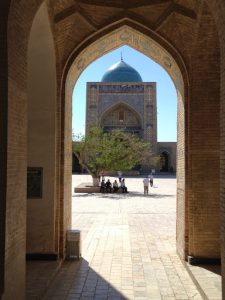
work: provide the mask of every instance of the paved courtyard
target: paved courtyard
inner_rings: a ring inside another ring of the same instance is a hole
[[[72,228],[81,230],[82,244],[82,258],[79,262],[69,261],[65,263],[50,287],[45,299],[100,299],[133,299],[137,300],[158,299],[169,300],[202,299],[189,274],[177,255],[175,246],[176,216],[176,178],[156,178],[148,196],[143,196],[143,178],[139,178],[127,178],[126,182],[129,192],[128,194],[73,194],[72,203],[73,221]],[[86,175],[73,175],[73,187],[82,182],[90,182],[90,177]],[[220,299],[215,297],[211,299]]]

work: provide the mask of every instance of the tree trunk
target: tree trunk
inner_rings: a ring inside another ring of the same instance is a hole
[[[93,186],[99,186],[99,178],[97,177],[92,176],[93,184]]]

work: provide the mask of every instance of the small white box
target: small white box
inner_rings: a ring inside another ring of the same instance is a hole
[[[67,230],[66,250],[66,258],[69,259],[74,258],[79,260],[81,256],[81,234],[80,230]]]

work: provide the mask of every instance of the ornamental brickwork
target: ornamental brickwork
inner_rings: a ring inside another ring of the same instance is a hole
[[[106,130],[120,128],[129,132],[135,132],[146,141],[150,142],[156,153],[157,149],[157,137],[156,94],[156,83],[152,82],[135,82],[130,83],[126,82],[114,83],[88,82],[87,85],[86,114],[86,132],[88,132],[91,126],[103,126]]]

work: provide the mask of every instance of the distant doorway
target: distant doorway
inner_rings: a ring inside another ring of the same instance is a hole
[[[169,154],[166,152],[162,152],[160,156],[160,172],[168,172],[169,170]]]

